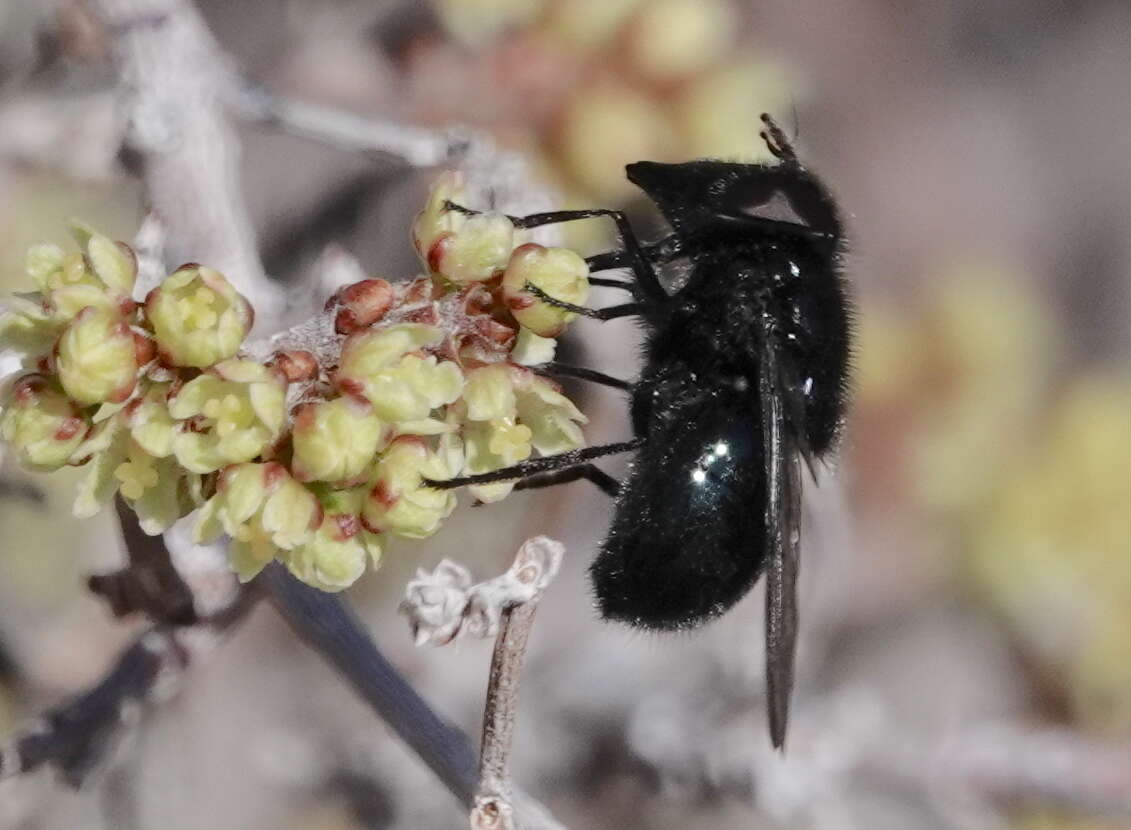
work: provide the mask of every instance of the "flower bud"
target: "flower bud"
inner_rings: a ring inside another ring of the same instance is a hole
[[[313,493],[293,478],[287,476],[282,478],[263,506],[261,521],[263,528],[269,533],[274,544],[285,550],[291,550],[305,543],[322,522],[323,510]]]
[[[363,506],[362,519],[365,527],[372,532],[388,532],[407,538],[425,538],[435,533],[442,522],[456,507],[456,498],[453,492],[424,486],[423,478],[438,480],[450,478],[455,472],[441,454],[430,451],[422,439],[410,437],[396,439],[383,454],[378,464],[373,484]]]
[[[514,417],[516,409],[516,402],[511,373],[506,365],[495,364],[471,370],[467,373],[463,397],[467,410],[467,418],[473,421],[482,421],[501,418]]]
[[[291,383],[313,380],[318,377],[319,365],[315,355],[308,351],[302,350],[291,350],[276,353],[270,361],[269,365],[279,371],[286,380]]]
[[[374,459],[384,434],[384,426],[368,404],[348,397],[302,405],[294,420],[292,472],[299,481],[348,482],[360,476]]]
[[[220,273],[204,266],[186,265],[179,269],[148,295],[146,302],[146,315],[154,330],[162,358],[170,365],[203,368],[235,356],[254,321],[251,306]]]
[[[113,292],[126,296],[132,293],[137,274],[137,259],[132,249],[124,243],[113,241],[83,223],[72,219],[70,231],[83,248],[91,269],[100,282]]]
[[[293,575],[305,583],[324,591],[335,592],[350,586],[365,572],[368,551],[360,536],[363,531],[356,517],[338,516],[327,514],[319,527],[305,543],[288,554],[285,559],[288,568]]]
[[[65,465],[84,440],[89,424],[73,402],[42,375],[30,374],[17,379],[8,391],[0,423],[0,435],[15,451],[20,462],[28,468],[45,471],[55,470]]]
[[[510,360],[517,364],[525,366],[535,366],[553,361],[556,353],[556,340],[538,335],[526,328],[520,328],[510,354]]]
[[[367,279],[345,287],[339,293],[337,298],[340,306],[335,318],[335,330],[343,334],[349,334],[369,326],[383,317],[394,304],[394,292],[391,284],[381,279]]]
[[[525,289],[528,284],[535,286],[553,298],[576,305],[583,305],[589,295],[588,266],[580,256],[571,250],[563,248],[547,248],[530,242],[515,249],[506,268],[502,283],[504,300],[518,322],[533,333],[543,337],[556,337],[577,314],[551,305]]]
[[[464,197],[463,176],[455,171],[447,171],[439,177],[431,189],[425,208],[417,217],[412,228],[412,235],[414,246],[425,265],[430,263],[430,252],[435,244],[443,237],[454,234],[466,220],[466,216],[458,211],[452,210],[447,206],[448,202],[460,204]]]
[[[468,215],[447,206],[448,201],[459,205],[465,197],[461,174],[449,172],[440,177],[432,188],[427,205],[413,225],[413,242],[420,256],[431,272],[457,283],[476,282],[490,279],[503,269],[514,246],[514,226],[506,216],[494,213]]]
[[[71,398],[85,404],[108,402],[118,403],[127,399],[134,390],[138,371],[137,348],[133,333],[126,322],[115,315],[89,306],[81,311],[64,331],[57,348],[57,367],[62,386]]]
[[[500,214],[485,213],[468,216],[457,233],[440,236],[428,251],[427,263],[431,271],[457,283],[479,282],[491,279],[504,269],[514,247],[514,227],[510,219]]]

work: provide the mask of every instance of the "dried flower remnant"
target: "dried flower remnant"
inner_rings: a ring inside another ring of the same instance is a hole
[[[74,229],[82,251],[70,254],[50,244],[29,252],[26,271],[40,292],[15,298],[0,319],[0,346],[22,351],[26,370],[5,391],[0,434],[26,466],[42,470],[88,465],[75,502],[76,516],[91,516],[118,494],[138,513],[144,531],[158,534],[194,510],[199,541],[228,536],[231,567],[246,581],[275,559],[306,583],[331,592],[348,587],[381,558],[388,536],[417,540],[434,534],[457,505],[456,493],[428,487],[425,481],[493,470],[538,453],[549,454],[579,447],[584,417],[552,382],[523,367],[552,359],[555,337],[574,316],[522,290],[528,283],[555,297],[580,304],[589,293],[586,263],[570,250],[523,245],[510,219],[500,214],[471,214],[452,207],[465,197],[458,173],[439,178],[412,234],[429,274],[401,284],[370,278],[345,287],[328,300],[321,319],[295,327],[263,343],[245,342],[254,316],[251,307],[223,276],[204,265],[183,265],[152,290],[142,305],[131,300],[137,261],[130,249],[80,225]],[[513,488],[506,482],[472,489],[481,501],[498,501]]]

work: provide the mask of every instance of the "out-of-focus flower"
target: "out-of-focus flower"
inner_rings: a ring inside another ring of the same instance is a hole
[[[970,520],[972,544],[966,567],[977,592],[1011,623],[1023,642],[1039,657],[1067,669],[1072,703],[1085,723],[1125,731],[1131,724],[1131,669],[1125,659],[1126,633],[1131,623],[1131,517],[1126,504],[1126,467],[1131,454],[1131,381],[1115,376],[1091,376],[1070,385],[1042,431],[1029,431],[1026,450],[1014,456]]]
[[[0,417],[0,436],[13,449],[20,462],[30,469],[50,471],[63,467],[83,442],[89,427],[89,422],[76,405],[44,375],[30,374],[16,379],[5,396],[3,413]]]
[[[615,39],[621,27],[637,8],[644,4],[645,0],[570,0],[570,2],[552,4],[544,26],[546,31],[572,51],[589,52],[607,45]]]
[[[82,403],[89,404],[106,402],[119,403],[126,400],[134,390],[138,372],[138,349],[134,335],[127,323],[117,316],[93,307],[89,307],[82,310],[64,330],[57,349],[57,369],[62,386],[69,396]]]
[[[153,328],[162,359],[170,365],[203,368],[235,356],[252,325],[253,317],[251,306],[219,272],[203,266],[185,265],[165,279],[146,299],[146,315]]]
[[[307,404],[301,407],[294,419],[293,432],[294,455],[292,465],[295,477],[302,481],[348,482],[363,474],[373,460],[386,432],[385,426],[367,402],[347,397]]]
[[[546,0],[436,0],[441,13],[440,19],[452,35],[472,46],[481,46],[487,44],[503,31],[525,24],[536,18],[546,4]]]
[[[782,114],[788,112],[798,84],[782,64],[762,56],[738,62],[730,62],[700,76],[685,86],[676,99],[672,111],[675,125],[682,139],[684,155],[689,158],[706,157],[727,158],[753,162],[773,160],[759,134],[764,127],[760,120],[760,113]]]
[[[730,48],[737,25],[735,10],[728,0],[652,0],[641,7],[630,24],[628,55],[633,67],[644,76],[664,82],[682,79],[706,69]]]
[[[548,248],[532,243],[527,243],[515,249],[507,265],[502,282],[503,294],[508,307],[519,323],[525,328],[542,337],[556,337],[577,314],[554,306],[527,290],[529,285],[533,285],[552,298],[575,305],[583,305],[588,298],[589,288],[589,270],[586,261],[573,251],[565,248]]]
[[[411,436],[397,438],[382,455],[361,513],[364,526],[374,533],[388,532],[406,538],[425,538],[434,534],[442,522],[456,507],[456,497],[454,492],[427,487],[423,480],[445,480],[458,474],[462,455],[458,440],[450,435],[441,436],[438,450],[430,449],[424,439]]]
[[[250,361],[228,359],[184,385],[169,401],[169,413],[172,418],[184,422],[182,429],[173,439],[172,449],[178,460],[186,469],[198,473],[208,473],[228,465],[252,460],[270,446],[280,435],[285,419],[285,385],[278,375],[263,365]]]
[[[420,347],[439,344],[444,334],[439,328],[418,324],[400,324],[383,329],[358,333],[350,337],[343,346],[340,366],[334,380],[343,393],[362,399],[370,403],[378,417],[387,422],[415,421],[427,418],[433,409],[451,403],[459,397],[463,386],[463,376],[457,364],[449,361],[439,361],[433,356],[423,357],[414,353]]]
[[[124,319],[133,313],[136,306],[130,296],[136,276],[136,261],[132,252],[124,243],[116,243],[82,225],[74,224],[72,230],[84,251],[68,254],[58,246],[51,244],[36,245],[29,250],[25,264],[25,271],[39,290],[34,293],[11,298],[0,318],[0,345],[16,349],[30,356],[41,356],[51,351],[65,326],[86,308],[93,308]]]
[[[1057,336],[1047,310],[1024,284],[1001,270],[984,267],[965,267],[945,276],[922,327],[928,347],[911,351],[922,356],[923,382],[941,389],[923,418],[922,430],[913,447],[914,476],[926,505],[936,511],[959,511],[982,502],[999,471],[1026,440],[1021,429],[1003,426],[1023,424],[1039,401],[1048,378]],[[970,469],[982,469],[982,475],[970,477]]]
[[[670,120],[645,91],[619,82],[605,81],[583,87],[567,106],[558,148],[572,178],[587,189],[600,203],[621,202],[633,195],[635,188],[624,177],[624,164],[640,159],[663,160],[671,156],[677,139]]]

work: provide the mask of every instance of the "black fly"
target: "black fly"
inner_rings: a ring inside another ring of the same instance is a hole
[[[599,320],[638,315],[647,334],[644,366],[639,378],[629,384],[591,370],[548,364],[545,373],[579,377],[629,390],[634,440],[534,459],[494,472],[433,483],[441,489],[517,478],[525,489],[587,478],[617,498],[611,529],[589,571],[601,616],[646,629],[686,629],[722,614],[745,595],[763,572],[768,582],[765,625],[770,732],[774,746],[783,746],[793,680],[802,460],[810,467],[833,450],[846,405],[850,347],[849,301],[840,268],[842,229],[836,206],[824,185],[798,161],[791,145],[769,115],[762,136],[779,163],[772,165],[703,161],[674,164],[640,162],[627,166],[627,176],[661,209],[673,232],[653,245],[640,245],[622,213],[608,210],[563,211],[514,218],[524,228],[596,216],[614,219],[625,249],[589,258],[590,269],[630,268],[634,281],[592,280],[629,290],[634,302],[596,310],[563,304],[527,285],[544,300]],[[590,463],[593,458],[632,450],[638,452],[625,482],[619,483]],[[691,266],[685,287],[669,295],[656,277],[655,266],[682,258]]]

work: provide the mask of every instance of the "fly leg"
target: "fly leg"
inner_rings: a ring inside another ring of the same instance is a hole
[[[553,472],[533,475],[518,482],[515,486],[514,490],[539,489],[584,479],[592,483],[608,496],[615,498],[619,491],[620,485],[619,481],[591,463],[587,463]]]
[[[591,460],[609,455],[631,451],[639,448],[644,442],[638,438],[630,441],[582,448],[554,455],[530,459],[508,467],[484,473],[459,477],[446,480],[424,480],[427,486],[440,490],[453,489],[468,485],[487,484],[503,481],[522,480],[538,474],[555,472],[584,465]]]
[[[656,264],[665,263],[677,258],[684,252],[682,242],[677,234],[671,234],[657,242],[643,247],[645,258],[651,263]],[[592,272],[632,267],[628,250],[617,250],[605,252],[588,257],[586,261]],[[612,287],[623,287],[631,291],[632,283],[615,280],[591,278],[590,282],[595,285],[604,285]]]
[[[632,385],[628,382],[588,368],[570,366],[554,362],[549,362],[529,367],[537,374],[552,377],[571,377],[585,380],[609,387],[628,391]]]
[[[661,284],[641,244],[623,212],[618,210],[602,209],[577,210],[544,212],[521,217],[509,217],[516,228],[528,229],[545,225],[598,217],[608,217],[613,219],[624,247],[622,264],[608,267],[630,267],[636,280],[630,286],[619,284],[612,287],[624,287],[640,295],[643,301],[660,302],[666,301],[669,296]],[[445,206],[469,216],[479,212],[448,201]]]
[[[640,302],[634,302],[597,309],[593,309],[560,300],[545,292],[534,284],[527,282],[524,286],[523,290],[534,295],[544,302],[555,307],[593,319],[605,321],[622,317],[640,314],[645,308],[647,304]]]

